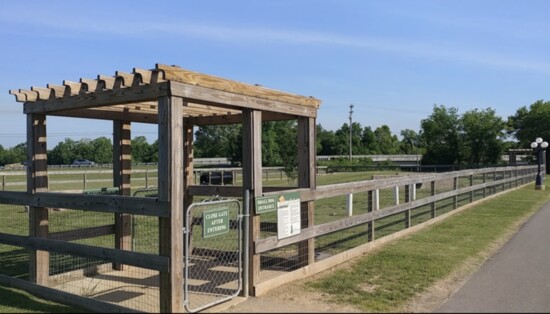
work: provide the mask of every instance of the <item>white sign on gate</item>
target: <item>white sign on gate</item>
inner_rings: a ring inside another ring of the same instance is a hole
[[[277,225],[278,229],[278,239],[283,239],[295,235],[299,234],[301,231],[301,221],[300,204],[299,193],[287,193],[280,196],[277,205],[277,213],[278,221]]]

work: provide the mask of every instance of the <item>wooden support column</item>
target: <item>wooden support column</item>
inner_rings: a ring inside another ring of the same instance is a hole
[[[249,227],[249,243],[244,245],[249,245],[249,295],[255,295],[255,286],[258,282],[260,271],[260,255],[255,252],[255,243],[260,237],[260,216],[255,213],[255,198],[262,195],[262,164],[261,135],[262,129],[261,127],[262,115],[261,111],[246,109],[243,112],[242,162],[243,180],[243,197],[245,189],[250,191],[249,207],[250,208]]]
[[[183,162],[184,174],[183,181],[184,205],[183,203],[184,227],[187,223],[187,210],[193,202],[193,196],[188,195],[188,189],[190,185],[193,185],[193,140],[193,125],[185,123],[187,121],[184,121],[183,128]],[[187,244],[189,254],[192,254],[193,250],[192,235],[192,227],[191,230],[188,230],[189,234],[189,239],[188,243],[184,243],[184,251]],[[223,174],[222,176],[222,182],[223,180]]]
[[[459,178],[457,177],[453,177],[453,189],[454,191],[458,190],[458,185],[459,187],[458,181],[459,183]],[[459,208],[458,207],[458,195],[455,195],[453,198],[453,209]]]
[[[159,128],[158,145],[159,162],[158,167],[158,201],[170,203],[170,218],[159,218],[159,241],[160,255],[169,257],[169,272],[160,272],[160,313],[184,312],[184,296],[183,292],[184,278],[184,239],[183,235],[184,219],[184,199],[183,186],[184,182],[183,153],[184,149],[183,138],[182,113],[183,99],[176,97],[167,96],[159,98],[158,115],[158,124]]]
[[[27,156],[29,165],[27,168],[27,192],[31,194],[39,192],[44,192],[48,190],[47,156],[46,117],[44,114],[27,114]],[[47,286],[49,277],[49,251],[30,250],[29,273],[29,280],[40,285]],[[33,207],[31,206],[29,210],[29,236],[43,238],[48,238],[49,228],[49,222],[48,209],[43,207]]]
[[[316,159],[315,136],[315,118],[299,117],[298,122],[298,187],[303,188],[316,189]],[[314,238],[298,243],[298,263],[300,268],[301,267],[315,263],[315,251]],[[306,229],[314,226],[314,200],[307,202],[301,202],[301,228]]]
[[[471,204],[474,200],[475,196],[475,192],[472,190],[471,192],[470,190],[469,201]],[[474,177],[475,176],[471,175],[469,177],[469,185],[471,188],[474,184]]]
[[[119,195],[131,196],[131,123],[126,121],[121,121],[115,120],[113,123],[113,186],[119,188]],[[115,214],[115,248],[121,250],[131,250],[132,241],[131,224],[132,217],[128,214]],[[117,263],[113,263],[113,269],[118,270],[123,270],[123,265]]]
[[[431,193],[430,194],[431,196],[435,196],[436,194],[436,181],[431,181],[430,185],[430,189]],[[431,218],[435,218],[437,214],[436,213],[436,203],[434,200],[431,204]]]
[[[413,185],[406,185],[405,188],[405,203],[408,203],[412,201],[412,191]],[[405,219],[404,217],[405,224],[405,228],[410,228],[411,224],[411,210],[409,209],[405,211]]]
[[[367,212],[371,212],[376,209],[375,202],[375,197],[374,193],[379,190],[369,190],[367,196]],[[367,237],[369,243],[375,239],[374,228],[374,221],[371,221],[367,223]]]

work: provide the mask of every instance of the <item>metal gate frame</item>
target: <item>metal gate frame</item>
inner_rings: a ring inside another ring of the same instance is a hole
[[[214,196],[212,200],[208,200],[198,203],[194,203],[189,206],[186,212],[186,224],[184,230],[185,241],[184,262],[185,263],[184,270],[185,281],[184,286],[184,305],[186,310],[193,313],[230,300],[238,296],[241,292],[243,288],[243,209],[241,205],[241,202],[236,199],[220,199]],[[222,205],[232,203],[237,205],[237,209],[238,247],[238,274],[237,276],[238,286],[236,290],[233,294],[224,296],[212,302],[208,303],[196,308],[190,308],[189,284],[189,269],[191,253],[189,250],[190,237],[192,237],[192,217],[193,209],[198,207]]]

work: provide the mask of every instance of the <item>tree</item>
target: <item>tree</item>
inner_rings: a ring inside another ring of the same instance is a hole
[[[231,159],[234,164],[241,162],[241,155],[240,151],[242,146],[242,128],[240,124],[230,124],[228,125],[211,125],[199,127],[195,133],[194,150],[194,155],[198,158],[226,157]]]
[[[381,127],[376,128],[374,132],[374,136],[375,142],[378,147],[378,154],[394,154],[398,152],[399,147],[399,141],[397,136],[391,134],[390,128],[386,125],[382,125]]]
[[[497,164],[500,160],[503,151],[506,125],[502,118],[498,117],[494,109],[488,108],[481,111],[477,109],[469,111],[463,114],[461,120],[462,146],[464,161],[471,165],[482,165]]]
[[[541,137],[546,140],[550,140],[550,101],[538,100],[528,108],[524,106],[518,109],[515,115],[509,117],[507,122],[510,134],[515,136],[519,142],[521,147],[529,147],[529,144],[534,141],[537,137]]]
[[[399,149],[400,153],[407,154],[421,154],[420,146],[421,144],[420,135],[413,130],[409,129],[401,130],[402,139],[399,144]]]
[[[137,162],[149,162],[151,153],[150,150],[151,148],[147,141],[146,137],[144,136],[138,136],[131,140],[132,157],[132,161]]]
[[[421,139],[425,145],[426,151],[422,159],[422,164],[446,165],[461,164],[459,129],[460,131],[460,119],[458,113],[458,109],[453,107],[447,108],[442,105],[440,106],[434,105],[433,112],[428,118],[421,120],[421,125],[422,135]]]

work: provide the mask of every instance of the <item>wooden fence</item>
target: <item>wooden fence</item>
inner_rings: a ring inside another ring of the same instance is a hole
[[[534,181],[537,169],[536,165],[535,166],[500,167],[441,173],[392,177],[383,179],[320,186],[315,189],[304,189],[264,188],[264,196],[277,195],[283,192],[298,192],[302,204],[314,201],[319,215],[324,211],[324,200],[337,197],[347,197],[347,204],[355,204],[349,201],[350,195],[365,197],[366,209],[347,206],[344,213],[335,216],[329,221],[316,223],[312,226],[302,229],[300,234],[280,240],[273,231],[273,225],[278,222],[260,217],[260,226],[267,226],[261,237],[247,244],[252,248],[251,253],[270,260],[286,260],[289,264],[278,264],[276,269],[266,264],[260,269],[250,272],[254,277],[249,279],[255,289],[255,295],[260,295],[273,288],[289,281],[312,275],[365,252],[374,246],[443,218],[452,213],[460,206],[480,200]],[[20,235],[2,231],[2,224],[10,223],[4,220],[0,225],[0,244],[40,251],[49,254],[53,252],[97,259],[105,262],[133,266],[158,272],[161,276],[169,271],[169,258],[158,253],[145,253],[71,242],[76,238],[96,237],[115,232],[113,225],[84,227],[80,230],[69,230],[54,235]],[[159,199],[113,195],[90,195],[47,192],[33,193],[10,191],[1,191],[0,196],[0,206],[6,204],[46,208],[67,208],[71,210],[124,214],[157,218],[170,218],[169,204]],[[54,290],[46,285],[39,285],[6,275],[0,275],[0,283],[24,289],[51,300],[73,304],[96,311],[159,311],[158,302],[150,306],[138,308],[118,305],[84,297],[73,297],[72,293]],[[320,246],[315,247],[318,252],[305,252],[295,246],[305,241],[326,242],[326,236],[357,228],[361,228],[361,234],[367,234],[355,245],[340,252],[336,251],[322,258],[297,256],[292,254],[323,253]],[[189,186],[189,195],[213,195],[242,197],[242,187]],[[404,228],[386,237],[378,233],[378,222],[386,218],[401,216],[397,221]],[[427,208],[429,220],[413,226],[414,209]],[[382,194],[389,192],[393,195],[389,201],[382,199]],[[448,214],[442,215],[440,206],[450,207]],[[310,261],[306,264],[296,264],[302,260]],[[160,234],[160,223],[154,233]]]

